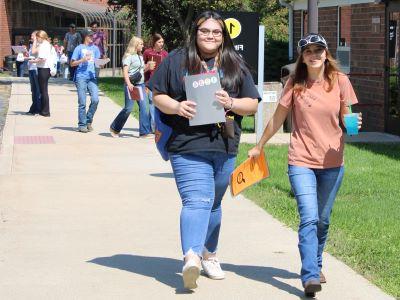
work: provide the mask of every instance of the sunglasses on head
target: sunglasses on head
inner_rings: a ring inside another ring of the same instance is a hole
[[[326,48],[327,48],[327,43],[326,41],[321,35],[317,34],[311,34],[299,40],[298,45],[298,49],[299,47],[302,51],[308,44],[318,44]]]

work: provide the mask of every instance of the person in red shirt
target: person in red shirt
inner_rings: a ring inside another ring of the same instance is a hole
[[[151,48],[146,49],[143,54],[144,63],[146,64],[149,62],[150,69],[145,73],[145,82],[147,83],[149,79],[150,79],[162,60],[168,56],[168,52],[164,48],[164,40],[162,36],[158,33],[154,33],[151,38]],[[154,112],[153,97],[152,92],[148,89],[146,89],[149,101],[150,107],[151,125],[153,133],[155,129],[154,116]]]

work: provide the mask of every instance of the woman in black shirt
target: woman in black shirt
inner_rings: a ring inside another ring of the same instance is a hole
[[[148,83],[154,94],[154,105],[166,115],[165,122],[173,128],[173,133],[168,143],[168,151],[176,182],[183,204],[180,220],[182,250],[184,255],[183,278],[185,288],[192,289],[197,287],[196,281],[199,276],[201,264],[206,275],[212,279],[223,279],[224,275],[217,258],[216,253],[221,222],[221,201],[229,183],[229,177],[234,168],[240,137],[242,116],[255,114],[260,97],[254,85],[253,79],[241,57],[236,52],[222,18],[216,12],[206,11],[198,16],[193,25],[189,41],[185,48],[173,51],[161,64]],[[228,115],[234,118],[232,134],[228,137],[225,123],[194,126],[189,126],[189,121],[196,113],[196,103],[185,97],[184,76],[208,72],[218,73],[221,80],[222,90],[216,92],[216,97]]]

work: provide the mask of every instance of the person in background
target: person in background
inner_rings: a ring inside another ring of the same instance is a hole
[[[145,64],[149,63],[149,70],[145,74],[145,82],[147,83],[152,76],[157,67],[156,61],[159,63],[168,56],[168,52],[164,48],[164,40],[162,36],[158,33],[154,33],[151,38],[150,44],[150,48],[148,48],[144,51],[143,56],[144,62]],[[150,109],[150,114],[152,130],[154,132],[155,128],[154,119],[154,114],[153,95],[151,89],[146,89],[148,97]]]
[[[300,221],[298,233],[301,262],[301,279],[306,297],[314,297],[316,292],[321,291],[321,283],[325,283],[326,279],[322,271],[322,256],[328,233],[332,208],[338,191],[341,185],[344,172],[344,162],[343,158],[344,144],[344,135],[339,123],[343,123],[343,117],[349,110],[348,105],[357,103],[357,99],[351,84],[347,76],[339,71],[337,64],[329,51],[326,40],[319,34],[310,33],[299,40],[298,45],[298,58],[296,62],[294,75],[290,77],[285,86],[278,106],[272,118],[265,129],[261,138],[257,145],[248,152],[248,156],[254,158],[258,157],[267,141],[273,136],[282,125],[291,110],[293,131],[292,129],[288,158],[288,175],[292,190],[296,198]],[[359,127],[361,127],[361,118],[359,118]]]
[[[221,202],[229,183],[229,179],[235,165],[241,131],[241,120],[244,115],[251,115],[256,112],[260,98],[250,73],[243,60],[235,50],[224,21],[220,15],[212,11],[206,11],[198,16],[194,22],[186,47],[172,52],[163,61],[151,78],[148,85],[153,92],[153,100],[156,107],[165,114],[165,123],[172,127],[173,131],[167,146],[176,184],[182,201],[182,208],[180,218],[181,242],[184,261],[182,272],[185,289],[193,289],[197,287],[197,280],[200,274],[200,263],[205,274],[211,279],[222,280],[225,276],[217,257],[218,243],[222,217]],[[224,135],[224,123],[195,126],[189,126],[189,121],[196,113],[196,103],[187,98],[183,79],[185,75],[192,75],[211,72],[219,74],[222,88],[214,94],[220,105],[224,107],[226,114],[234,118],[231,135]]]
[[[64,52],[64,48],[63,46],[59,44],[59,40],[58,37],[54,37],[53,40],[53,46],[57,54],[57,73],[56,77],[59,77],[61,73],[61,66],[60,59],[62,55]]]
[[[36,35],[37,31],[33,31],[30,37],[30,45],[28,55],[28,62],[29,78],[31,90],[32,98],[32,103],[27,114],[32,115],[36,115],[40,113],[41,111],[41,97],[39,85],[38,76],[37,64],[32,61],[37,58],[37,54],[35,55],[32,54],[32,48],[33,44],[36,39]]]
[[[125,106],[116,117],[110,126],[110,133],[112,137],[118,137],[127,120],[133,109],[134,102],[138,102],[139,110],[139,137],[144,138],[150,138],[154,137],[151,133],[150,117],[147,106],[147,97],[138,101],[132,100],[129,97],[127,89],[132,90],[136,86],[143,90],[143,94],[145,93],[144,78],[144,74],[149,68],[149,64],[144,64],[143,58],[141,54],[143,49],[143,40],[134,36],[130,41],[122,59],[124,82]],[[140,72],[141,76],[140,80],[137,82],[131,82],[130,78],[135,72]]]
[[[100,58],[100,52],[97,46],[94,45],[92,37],[94,32],[89,29],[82,30],[83,43],[75,48],[71,58],[71,66],[77,67],[75,77],[75,83],[78,95],[78,131],[82,133],[93,131],[92,122],[93,124],[93,118],[99,102],[97,80],[95,70],[95,59]],[[86,112],[86,92],[89,91],[91,101],[88,109]]]
[[[49,97],[48,92],[48,83],[50,76],[50,65],[52,62],[52,45],[48,42],[49,38],[46,32],[42,30],[38,30],[36,34],[35,39],[32,45],[32,54],[38,57],[30,62],[37,64],[38,72],[38,79],[41,97],[41,109],[39,113],[42,116],[46,117],[50,117]]]
[[[26,51],[27,52],[21,52],[17,54],[16,61],[17,77],[23,77],[24,73],[24,68],[26,65],[26,58],[29,56],[28,51],[26,48],[26,46],[24,40],[22,40],[17,44],[20,46],[24,47]]]
[[[71,23],[69,27],[69,32],[66,33],[64,40],[64,49],[66,50],[68,58],[69,63],[71,62],[71,58],[75,48],[82,42],[82,38],[80,34],[76,31],[76,27],[75,24]],[[69,66],[69,78],[72,82],[74,80],[74,76],[76,67],[71,66],[71,63]]]
[[[93,32],[94,32],[93,37],[93,44],[97,46],[99,49],[101,58],[106,58],[106,52],[107,48],[106,37],[105,32],[101,31],[99,28],[100,25],[98,21],[94,21],[90,23],[90,27]],[[96,67],[96,78],[99,78],[100,70],[100,68]]]

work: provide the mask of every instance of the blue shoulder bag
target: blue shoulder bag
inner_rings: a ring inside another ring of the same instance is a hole
[[[162,158],[166,161],[170,160],[169,159],[167,148],[167,144],[171,136],[173,131],[171,127],[166,124],[163,119],[165,118],[165,114],[162,112],[156,107],[155,108],[154,114],[155,128],[155,140],[157,149],[159,152]]]

